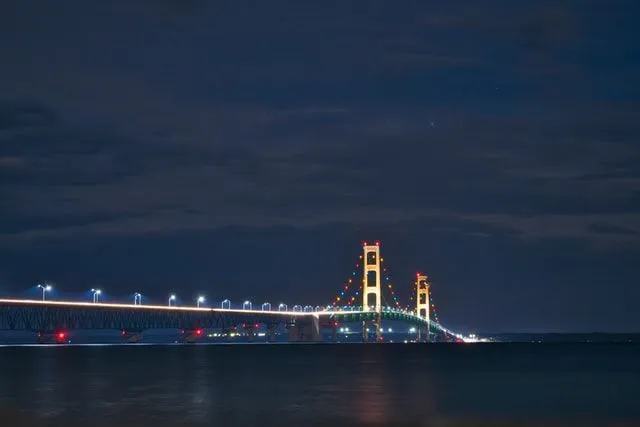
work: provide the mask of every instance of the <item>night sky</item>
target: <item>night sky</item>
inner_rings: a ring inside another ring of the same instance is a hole
[[[96,1],[3,0],[0,4],[0,294],[27,295],[39,279],[52,281],[60,292],[79,293],[98,285],[114,300],[137,291],[163,302],[171,290],[190,303],[199,292],[210,298],[312,304],[328,304],[355,267],[362,240],[378,240],[401,299],[406,302],[416,270],[429,273],[440,319],[448,327],[465,331],[639,331],[640,319],[640,32],[637,28],[640,5],[636,0],[372,1],[351,2],[146,0]]]

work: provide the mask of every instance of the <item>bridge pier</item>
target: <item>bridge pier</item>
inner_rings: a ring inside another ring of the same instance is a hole
[[[321,335],[319,318],[316,316],[310,316],[307,318],[302,318],[297,320],[289,326],[289,341],[294,342],[318,342],[322,339]]]
[[[125,343],[139,343],[142,341],[143,337],[143,331],[141,330],[122,330],[121,333],[121,341]]]
[[[201,340],[205,337],[205,332],[203,328],[187,328],[181,330],[181,335],[183,340],[188,343],[194,343]]]
[[[255,329],[256,329],[258,325],[249,324],[245,324],[244,323],[243,328],[247,334],[248,343],[249,342],[253,342],[255,337]]]
[[[381,317],[379,313],[377,321],[371,320],[363,320],[362,325],[362,334],[363,343],[369,342],[370,333],[369,328],[370,326],[376,329],[375,330],[376,342],[379,343],[383,342],[383,338],[381,330]]]
[[[36,339],[38,344],[66,344],[71,342],[68,333],[64,331],[38,331],[36,334]]]
[[[268,339],[267,337],[268,342],[272,343],[276,341],[276,337],[278,328],[278,323],[269,323],[267,325]]]
[[[331,339],[330,337],[331,342],[337,342],[337,337],[338,323],[336,320],[329,318],[331,319],[320,319],[320,329],[321,331],[325,329],[330,329],[331,333]]]
[[[416,339],[417,344],[418,343],[428,343],[432,341],[432,338],[429,325],[425,328],[421,325],[420,325],[416,327],[417,332]]]

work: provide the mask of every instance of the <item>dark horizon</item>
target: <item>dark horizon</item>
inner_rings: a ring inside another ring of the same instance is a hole
[[[60,292],[80,293],[99,286],[114,297],[140,292],[159,301],[172,291],[187,300],[201,293],[213,298],[328,305],[352,272],[363,240],[382,241],[382,254],[403,305],[407,303],[416,271],[429,274],[441,323],[454,331],[640,331],[640,120],[640,49],[637,26],[640,4],[629,0],[559,0],[419,2],[305,5],[289,1],[252,4],[188,1],[51,2],[7,0],[0,4],[0,138],[0,294],[23,295],[39,281],[53,281]]]

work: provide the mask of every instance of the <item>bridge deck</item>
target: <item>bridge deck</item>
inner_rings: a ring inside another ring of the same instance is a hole
[[[354,322],[379,319],[404,321],[411,324],[426,326],[428,322],[430,328],[437,332],[449,332],[441,326],[410,313],[385,307],[380,314],[373,311],[349,310],[296,311],[287,310],[276,311],[249,309],[173,306],[124,304],[20,299],[0,299],[0,330],[53,330],[57,328],[80,329],[134,329],[138,330],[172,328],[230,328],[244,323],[255,324],[269,324],[305,322],[315,319],[325,323],[332,321],[343,322]]]

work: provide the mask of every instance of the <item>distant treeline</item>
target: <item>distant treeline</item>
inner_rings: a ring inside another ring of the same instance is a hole
[[[506,342],[545,342],[568,343],[575,343],[580,342],[585,343],[589,342],[604,343],[640,343],[640,333],[631,334],[621,333],[540,333],[536,334],[530,333],[502,333],[496,334],[483,335],[483,337],[491,337],[497,341]]]

